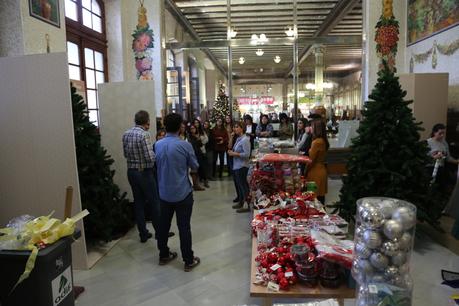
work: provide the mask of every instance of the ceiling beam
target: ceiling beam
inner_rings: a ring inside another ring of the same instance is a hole
[[[334,8],[327,17],[317,31],[313,36],[314,37],[325,35],[332,31],[335,26],[350,12],[354,9],[355,6],[359,4],[360,0],[341,0],[336,4]],[[300,51],[298,55],[298,66],[304,60],[311,54],[312,44],[307,46]],[[286,79],[292,72],[294,66],[292,62],[289,66],[285,75]]]
[[[185,31],[189,33],[193,39],[200,42],[201,40],[198,33],[196,32],[191,24],[176,5],[173,0],[165,0],[165,7],[172,15],[176,20],[185,30]],[[201,49],[207,56],[222,74],[226,76],[227,72],[223,65],[221,63],[212,53],[209,49],[205,47]]]

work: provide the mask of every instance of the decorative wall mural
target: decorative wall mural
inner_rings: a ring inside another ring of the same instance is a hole
[[[133,49],[135,57],[135,65],[137,72],[137,79],[142,80],[153,80],[152,66],[153,60],[152,55],[154,44],[154,36],[153,31],[150,27],[147,21],[147,10],[143,7],[144,0],[140,0],[140,6],[138,10],[138,23],[135,30],[132,35],[133,37],[132,49]]]
[[[408,45],[415,43],[437,33],[453,26],[459,25],[459,0],[409,0],[408,3]]]
[[[438,62],[438,57],[437,52],[445,56],[450,56],[454,54],[459,48],[459,39],[458,39],[450,43],[441,44],[434,40],[432,47],[425,51],[421,53],[412,53],[410,61],[410,73],[414,72],[414,63],[418,64],[426,62],[432,54],[432,69],[436,69]]]
[[[29,9],[30,15],[41,20],[60,28],[60,23],[59,0],[29,0]]]

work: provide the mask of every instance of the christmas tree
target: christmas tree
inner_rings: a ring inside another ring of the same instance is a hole
[[[225,89],[225,85],[221,82],[219,82],[219,89],[218,96],[213,106],[213,109],[211,114],[210,121],[214,124],[218,118],[222,118],[224,121],[224,118],[228,115],[232,116],[231,115],[229,109],[229,98],[226,94]],[[234,100],[232,107],[233,109],[233,114],[236,114],[237,118],[241,118],[239,107],[237,100]]]
[[[109,168],[114,162],[107,153],[105,149],[101,146],[100,135],[96,126],[90,122],[87,112],[86,105],[82,97],[76,93],[76,90],[72,85],[71,90],[74,131],[81,200],[83,209],[87,209],[90,213],[84,220],[85,234],[87,239],[94,242],[105,241],[109,241],[117,238],[122,235],[133,226],[133,216],[132,211],[126,198],[126,193],[120,194],[120,189],[113,181],[114,171]]]
[[[376,39],[378,54],[381,58],[381,64],[377,82],[369,97],[372,101],[366,102],[362,113],[364,118],[358,130],[358,136],[353,140],[351,157],[347,164],[348,176],[343,178],[343,186],[340,192],[340,200],[339,204],[341,213],[346,219],[350,219],[355,215],[356,201],[360,198],[370,196],[386,196],[406,200],[416,205],[418,209],[418,219],[434,224],[440,216],[444,201],[438,197],[435,186],[430,186],[430,176],[425,167],[431,162],[426,143],[420,141],[419,133],[422,129],[408,106],[411,102],[407,102],[403,100],[406,94],[401,88],[398,78],[394,76],[396,44],[392,44],[398,40],[398,25],[392,14],[392,10],[384,9],[385,13],[378,22]],[[387,40],[381,39],[380,35],[392,38]],[[385,42],[391,45],[386,47]]]

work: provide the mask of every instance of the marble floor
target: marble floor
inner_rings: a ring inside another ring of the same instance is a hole
[[[251,245],[249,224],[250,214],[236,214],[231,207],[234,187],[232,181],[226,179],[210,182],[212,188],[202,192],[195,192],[195,201],[192,221],[193,247],[196,256],[201,257],[201,265],[191,272],[184,272],[181,258],[165,266],[158,266],[158,254],[154,239],[144,244],[140,243],[135,229],[131,230],[115,247],[90,270],[84,271],[74,271],[74,283],[85,287],[86,291],[77,300],[77,306],[151,306],[213,305],[218,306],[247,305],[262,305],[261,299],[249,297]],[[449,306],[449,296],[459,292],[441,284],[440,269],[459,271],[459,257],[447,249],[435,243],[423,233],[418,233],[412,260],[412,274],[414,281],[414,306],[436,305]],[[328,202],[337,199],[341,181],[330,180]],[[170,248],[179,252],[179,241],[177,236],[170,239]],[[285,302],[299,303],[300,299],[288,300],[273,300],[278,303]],[[354,300],[346,300],[346,305],[354,305]],[[173,231],[178,232],[174,223]]]

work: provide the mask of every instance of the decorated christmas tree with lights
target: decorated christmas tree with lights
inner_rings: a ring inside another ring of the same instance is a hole
[[[224,120],[227,115],[231,116],[229,104],[229,97],[226,95],[225,86],[222,82],[219,82],[219,89],[218,96],[213,106],[213,109],[211,113],[210,120],[214,124],[219,117]],[[241,116],[237,100],[234,100],[232,106],[233,110],[233,114],[235,114],[239,119]]]
[[[412,101],[403,101],[407,91],[402,90],[399,80],[395,75],[395,57],[397,49],[398,35],[398,23],[392,13],[392,0],[384,0],[383,14],[376,26],[376,49],[381,62],[377,83],[369,96],[371,101],[366,102],[362,113],[364,118],[361,122],[358,131],[358,137],[353,139],[351,149],[352,153],[347,165],[348,175],[343,178],[343,186],[340,192],[340,212],[346,219],[352,219],[356,210],[356,202],[359,198],[371,196],[381,196],[397,198],[411,202],[417,206],[418,220],[425,220],[435,225],[440,216],[445,202],[439,194],[435,185],[430,185],[430,176],[425,167],[431,162],[426,142],[420,141],[419,133],[422,129],[414,117],[409,105]]]

